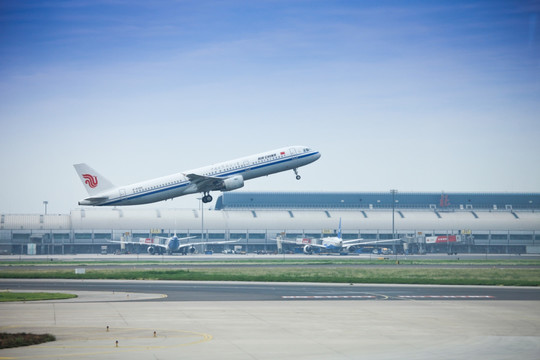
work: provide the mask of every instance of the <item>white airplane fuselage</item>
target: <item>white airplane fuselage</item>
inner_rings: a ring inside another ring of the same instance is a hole
[[[343,247],[343,241],[341,238],[335,237],[330,237],[328,238],[323,238],[322,240],[322,244],[327,250],[338,251],[342,249]]]
[[[93,169],[86,171],[77,169],[82,164],[74,165],[91,196],[80,201],[78,205],[105,206],[136,205],[157,202],[189,194],[202,193],[207,194],[211,191],[228,191],[243,187],[244,181],[255,178],[289,170],[293,170],[313,162],[320,158],[320,152],[303,146],[293,146],[274,150],[183,172],[150,180],[119,187],[114,187],[103,178],[103,183],[109,183],[109,187],[101,192],[97,192],[100,179],[98,173],[91,173]],[[301,178],[297,174],[297,179]]]

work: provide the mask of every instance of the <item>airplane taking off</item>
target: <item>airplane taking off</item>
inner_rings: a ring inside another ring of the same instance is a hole
[[[323,238],[321,244],[312,243],[308,244],[304,244],[303,251],[307,254],[311,254],[314,250],[316,248],[324,249],[328,251],[337,252],[352,252],[356,250],[359,246],[368,245],[379,243],[390,242],[397,242],[402,240],[400,239],[392,239],[382,240],[366,241],[362,238],[347,240],[342,240],[341,227],[341,218],[340,218],[338,231],[337,236],[331,237],[327,237]],[[299,245],[296,241],[292,241],[288,240],[278,239],[278,241]]]
[[[202,202],[207,203],[213,201],[209,191],[229,191],[244,187],[244,181],[292,169],[296,175],[296,179],[301,180],[297,168],[311,163],[319,159],[321,155],[318,151],[302,146],[292,146],[266,152],[191,170],[163,177],[153,179],[129,185],[117,187],[89,166],[85,164],[75,164],[74,166],[87,191],[90,196],[80,201],[78,205],[103,206],[134,205],[152,203],[194,193],[203,193]]]
[[[221,241],[182,243],[183,240],[186,240],[196,238],[196,236],[184,237],[180,238],[175,234],[171,237],[163,237],[157,236],[153,238],[139,238],[139,242],[133,241],[117,241],[111,240],[112,243],[129,244],[144,245],[148,246],[147,251],[150,255],[158,254],[162,254],[165,252],[170,255],[174,252],[179,252],[185,255],[188,253],[194,253],[195,249],[194,246],[198,245],[221,244],[234,243],[240,240]]]

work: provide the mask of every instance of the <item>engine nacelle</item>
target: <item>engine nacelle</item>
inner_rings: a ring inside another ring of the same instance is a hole
[[[224,179],[223,182],[223,186],[221,190],[223,191],[227,191],[234,190],[240,188],[244,186],[244,180],[242,176],[243,175],[236,175],[231,177]]]
[[[310,245],[305,245],[303,249],[303,252],[306,254],[312,254],[313,250],[313,247]]]
[[[155,254],[155,247],[153,246],[149,246],[147,249],[148,254],[153,255]]]
[[[188,252],[191,254],[194,254],[196,251],[195,247],[192,246],[188,248]]]

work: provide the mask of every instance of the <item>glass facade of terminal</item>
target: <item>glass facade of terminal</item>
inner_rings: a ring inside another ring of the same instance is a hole
[[[392,206],[403,209],[423,209],[428,208],[442,210],[474,209],[483,210],[509,210],[513,209],[528,210],[540,210],[540,193],[429,193],[401,192],[397,191],[393,194],[389,192],[332,192],[325,193],[307,192],[237,192],[223,193],[216,202],[216,210],[235,209],[281,208],[290,209],[340,209],[391,209]]]

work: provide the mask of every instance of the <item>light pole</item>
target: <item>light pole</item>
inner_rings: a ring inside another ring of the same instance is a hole
[[[47,215],[47,209],[48,201],[43,201],[45,211],[45,215]]]
[[[390,191],[392,195],[392,239],[395,239],[395,196],[398,190],[392,189]],[[391,241],[393,242],[393,250],[396,257],[397,260],[397,254],[396,250],[395,241]]]
[[[203,198],[205,197],[200,197],[202,198],[197,198],[200,200],[201,210],[201,242],[202,242],[206,241],[204,239],[204,205]],[[206,247],[207,246],[203,245],[201,247],[204,253],[206,251]]]

